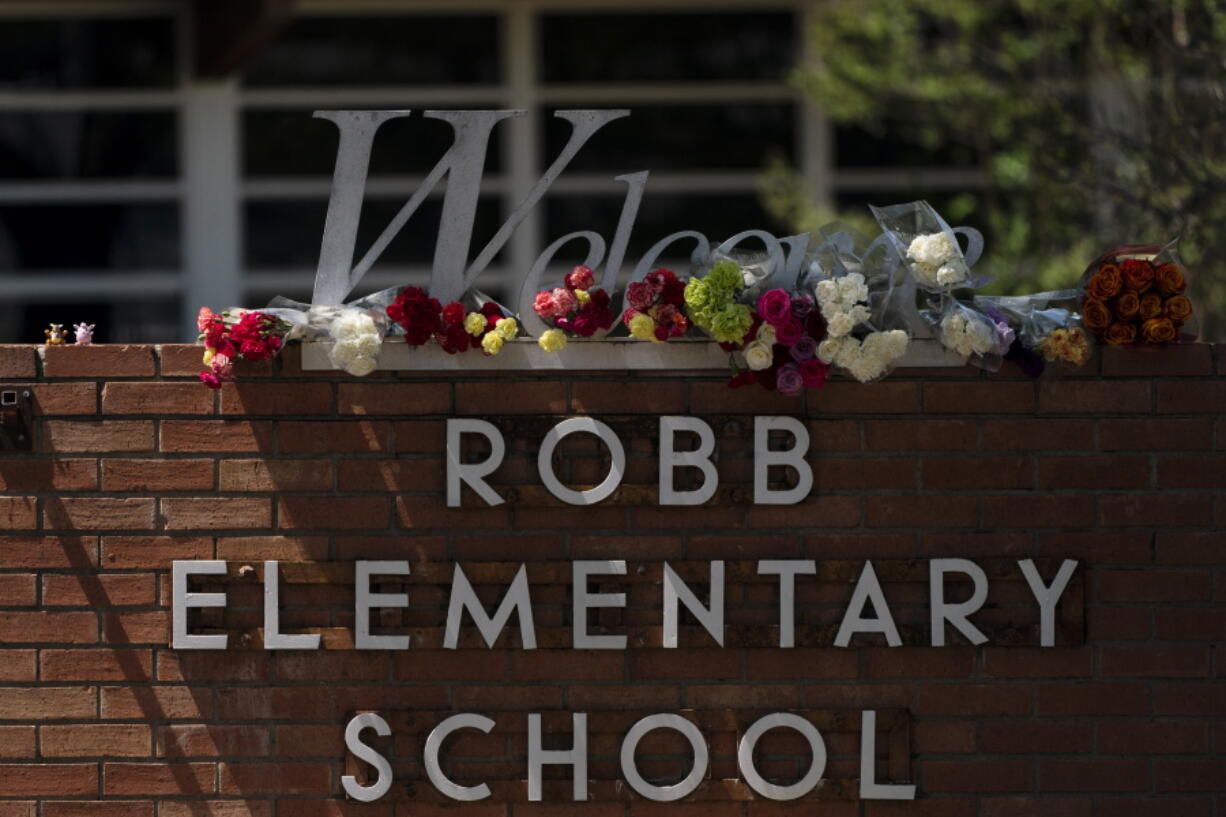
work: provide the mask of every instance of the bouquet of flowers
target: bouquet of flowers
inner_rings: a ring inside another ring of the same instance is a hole
[[[684,313],[685,299],[685,286],[670,269],[658,269],[647,274],[642,282],[629,283],[626,296],[629,307],[623,313],[621,319],[632,337],[659,343],[684,335],[691,325]]]
[[[733,363],[736,373],[728,385],[734,388],[755,383],[769,390],[776,389],[785,396],[798,396],[806,389],[818,389],[824,385],[828,374],[828,364],[817,356],[818,345],[827,331],[821,315],[815,308],[813,298],[807,295],[793,297],[782,288],[765,291],[757,300],[756,309],[751,312],[751,324],[741,338],[739,353],[746,368],[742,370]]]
[[[1002,325],[978,310],[953,298],[946,298],[940,312],[930,311],[924,313],[924,317],[936,328],[938,338],[944,347],[957,353],[973,365],[993,371],[998,370],[1004,357],[1002,350],[1007,350],[1009,345],[1004,342],[1007,336],[1008,324]]]
[[[826,337],[817,348],[818,357],[825,363],[839,366],[860,382],[867,382],[884,377],[905,354],[909,343],[909,334],[899,329],[878,332],[871,323],[869,287],[862,273],[852,272],[836,277],[818,281],[815,288],[818,304],[826,325]],[[869,331],[860,338],[852,333],[862,326]]]
[[[694,325],[704,330],[730,351],[743,343],[754,322],[753,309],[748,305],[738,301],[745,286],[744,276],[738,264],[730,259],[723,259],[714,264],[704,277],[691,277],[685,285],[683,295],[687,313]]]
[[[386,309],[387,315],[401,327],[407,344],[420,347],[433,338],[447,354],[457,354],[472,349],[481,349],[485,355],[497,355],[506,341],[514,338],[518,333],[518,323],[514,318],[506,316],[499,306],[491,302],[485,303],[479,311],[468,311],[463,303],[457,301],[441,306],[439,301],[417,287],[406,287]]]
[[[533,300],[533,312],[544,320],[553,322],[554,327],[544,332],[538,340],[540,347],[549,352],[555,352],[566,347],[567,332],[583,337],[591,337],[598,329],[611,329],[614,319],[610,297],[604,289],[594,287],[594,275],[590,268],[581,265],[576,267],[564,277],[564,286],[538,292]]]
[[[1146,344],[1153,345],[1195,340],[1196,334],[1192,321],[1193,306],[1185,294],[1188,284],[1184,268],[1173,242],[1162,248],[1155,245],[1119,247],[1104,254],[1091,265],[1081,280],[1084,296],[1081,307],[1085,328],[1102,341],[1112,345]]]
[[[259,361],[273,358],[284,345],[284,340],[291,328],[290,324],[272,315],[240,309],[228,309],[219,314],[203,306],[198,313],[197,324],[200,334],[199,339],[205,347],[203,362],[207,369],[198,375],[203,384],[212,389],[219,389],[223,381],[234,380],[233,364],[239,360]]]
[[[881,208],[870,207],[875,219],[888,237],[918,286],[928,292],[947,293],[956,288],[980,286],[985,279],[972,279],[970,268],[982,250],[982,238],[977,231],[967,228],[957,228],[970,236],[969,259],[961,249],[954,231],[925,200]]]

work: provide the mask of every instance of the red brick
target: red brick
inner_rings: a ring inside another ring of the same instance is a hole
[[[731,414],[772,414],[803,415],[805,410],[805,397],[795,398],[782,396],[776,391],[767,391],[758,387],[751,388],[729,389],[725,377],[715,382],[690,381],[690,410],[693,414],[716,412]],[[480,413],[480,403],[474,402],[474,413]],[[461,392],[457,385],[457,401]]]
[[[1211,596],[1211,576],[1206,572],[1190,570],[1175,570],[1166,569],[1145,571],[1127,570],[1097,570],[1098,600],[1109,603],[1166,602],[1208,601]]]
[[[862,677],[880,679],[942,678],[947,680],[970,679],[975,676],[975,655],[973,649],[962,647],[947,647],[938,651],[928,647],[886,647],[859,650],[863,663]]]
[[[1021,759],[991,759],[987,760],[926,760],[919,763],[926,793],[933,794],[1025,791],[1034,787],[1030,761]]]
[[[1160,451],[1175,450],[1202,451],[1210,448],[1213,436],[1213,427],[1211,418],[1176,418],[1108,419],[1099,420],[1100,445],[1103,451]]]
[[[587,651],[578,654],[570,649],[554,650],[516,651],[511,654],[508,680],[515,682],[597,681],[620,680],[624,677],[626,654],[620,651]],[[691,660],[701,661],[701,651],[686,651],[691,656],[698,656]],[[711,676],[712,681],[723,676],[716,674]]]
[[[1182,759],[1160,759],[1154,761],[1155,789],[1159,792],[1172,792],[1199,791],[1220,793],[1222,780],[1226,778],[1226,758],[1216,757],[1212,758]]]
[[[1018,716],[1031,714],[1031,699],[1030,690],[1024,686],[980,685],[967,684],[942,684],[920,686],[916,711],[925,716]]]
[[[283,529],[386,529],[390,523],[390,506],[386,498],[349,498],[285,497],[278,500],[278,509],[279,526]]]
[[[982,497],[982,525],[990,529],[1001,528],[1031,528],[1038,527],[1061,528],[1081,528],[1092,527],[1094,523],[1094,497],[1089,495],[1041,494],[1029,493],[1022,495],[990,495]]]
[[[172,560],[187,560],[210,559],[213,555],[213,543],[211,538],[155,536],[106,536],[102,542],[102,563],[107,569],[126,568],[148,569],[154,567],[169,572]]]
[[[1190,608],[1164,607],[1154,610],[1154,633],[1157,639],[1164,641],[1193,641],[1216,642],[1226,641],[1226,616],[1206,615],[1203,608],[1189,607]]]
[[[95,415],[98,410],[98,387],[96,383],[71,382],[67,383],[48,383],[26,384],[25,389],[31,392],[33,412],[35,416],[54,416]]]
[[[740,651],[732,651],[717,648],[711,649],[661,650],[641,651],[630,653],[629,678],[634,681],[643,681],[673,679],[690,679],[709,680],[740,679],[742,675]],[[607,677],[611,679],[620,679],[622,675],[620,660],[617,666],[610,668]]]
[[[1150,787],[1148,764],[1142,760],[1120,759],[1056,759],[1044,758],[1039,761],[1039,784],[1044,792],[1113,792],[1148,791]]]
[[[44,527],[51,529],[70,530],[125,530],[152,529],[155,524],[155,502],[152,498],[70,497],[51,496],[44,500],[43,515]]]
[[[179,651],[171,652],[163,650],[158,655],[158,680],[164,682],[190,682],[197,683],[223,681],[228,682],[266,682],[272,678],[270,653],[266,651]],[[322,657],[318,652],[305,653],[316,658]]]
[[[924,488],[928,490],[990,490],[1031,489],[1034,485],[1034,466],[1032,461],[1025,457],[998,457],[968,458],[960,457],[938,458],[929,457],[922,460]]]
[[[154,423],[150,420],[78,421],[67,420],[51,420],[41,423],[40,450],[46,452],[71,453],[138,452],[154,450]]]
[[[1049,418],[1045,419],[983,419],[982,424],[982,451],[1054,451],[1063,452],[1094,449],[1094,419]]]
[[[36,360],[37,346],[25,344],[2,344],[0,348],[0,378],[7,379],[29,379],[37,376]]]
[[[445,450],[446,431],[444,422],[439,420],[407,420],[393,423],[396,453],[427,453],[442,454]]]
[[[152,658],[149,650],[120,649],[43,649],[40,658],[42,680],[54,681],[103,681],[122,680],[132,682],[149,681],[152,677]]]
[[[444,489],[444,463],[440,460],[378,460],[360,459],[339,461],[337,467],[337,486],[340,491],[414,492],[425,491],[441,493]]]
[[[861,383],[843,382],[830,382],[821,390],[807,394],[809,414],[849,414],[853,415],[876,414],[912,414],[920,412],[919,383],[902,381],[883,381],[867,387]]]
[[[234,420],[197,420],[188,421],[180,420],[161,421],[159,447],[161,451],[171,453],[191,453],[270,452],[272,448],[272,424],[268,422],[253,422]]]
[[[154,574],[137,573],[127,574],[104,574],[91,573],[82,575],[59,574],[43,574],[42,579],[42,604],[47,607],[68,606],[108,607],[115,606],[148,606],[156,603],[156,583]]]
[[[215,778],[216,768],[214,763],[107,762],[103,764],[104,774],[103,794],[107,796],[160,795],[190,796],[216,793]]]
[[[1226,381],[1220,380],[1211,381],[1161,381],[1157,383],[1157,412],[1161,414],[1179,414],[1220,413],[1226,405]]]
[[[434,382],[416,383],[340,383],[338,395],[338,410],[341,415],[410,416],[435,415],[451,413],[452,400],[450,384]]]
[[[925,533],[920,536],[919,553],[941,558],[958,557],[975,559],[980,558],[1020,557],[1032,554],[1033,534],[1029,532],[999,533],[955,533],[945,531],[938,533]]]
[[[1226,685],[1221,682],[1206,683],[1202,682],[1191,682],[1155,683],[1153,689],[1153,714],[1157,716],[1185,716],[1198,717],[1226,715]]]
[[[1207,344],[1189,344],[1155,348],[1106,346],[1101,349],[1102,363],[1102,373],[1104,377],[1128,376],[1145,377],[1205,376],[1213,374],[1212,347]]]
[[[63,345],[61,346],[41,346],[44,376],[50,378],[91,378],[152,377],[155,372],[153,347],[144,345],[95,344],[88,346]]]
[[[278,436],[281,454],[318,453],[378,452],[389,450],[390,425],[385,422],[357,421],[337,422],[288,421],[279,423]]]
[[[134,382],[112,382],[105,384],[102,393],[102,410],[104,414],[147,415],[195,415],[212,414],[214,410],[213,392],[198,383]]]
[[[98,564],[97,548],[98,538],[91,536],[54,536],[43,537],[3,536],[0,540],[0,568],[72,568],[84,569]]]
[[[976,383],[942,382],[923,383],[923,409],[925,413],[982,414],[1030,414],[1035,410],[1035,389],[1033,381],[1012,382],[1002,381]]]
[[[910,458],[863,457],[822,457],[811,463],[814,474],[814,492],[820,494],[830,491],[848,491],[881,489],[905,490],[918,488],[918,471],[915,460]]]
[[[34,758],[36,754],[36,740],[37,728],[32,725],[16,725],[12,726],[0,726],[0,759],[16,759],[21,760]]]
[[[98,488],[98,461],[93,459],[65,458],[50,460],[7,461],[0,465],[0,491],[22,491],[41,492],[64,491],[92,491]]]
[[[1039,412],[1046,414],[1149,414],[1151,410],[1151,384],[1147,382],[1127,381],[1096,381],[1056,380],[1039,384]]]
[[[1038,460],[1038,485],[1041,490],[1063,490],[1074,489],[1097,490],[1115,490],[1146,489],[1151,487],[1151,467],[1148,457],[1122,456],[1105,456],[1044,457]]]
[[[220,718],[224,720],[268,720],[319,719],[331,711],[332,690],[322,687],[282,687],[262,686],[258,687],[219,687],[217,691]],[[366,687],[366,692],[374,692],[372,688]]]
[[[1093,726],[1091,721],[1074,722],[1064,721],[983,721],[980,726],[980,750],[992,754],[1080,754],[1092,752],[1093,747]]]
[[[1040,814],[1044,817],[1090,817],[1093,813],[1093,801],[1088,798],[1059,798],[1050,796],[1030,797],[1000,797],[986,798],[980,801],[979,817],[1033,817]]]
[[[330,414],[332,410],[332,384],[323,382],[307,383],[246,383],[239,381],[221,390],[221,414],[264,415],[309,415]]]
[[[281,761],[277,763],[248,763],[240,764],[220,763],[220,793],[230,795],[275,794],[279,796],[292,795],[327,795],[332,793],[330,763],[292,762]]]
[[[1105,677],[1149,677],[1186,678],[1209,677],[1210,648],[1194,646],[1165,646],[1104,646],[1100,648],[1101,673]]]
[[[0,530],[16,531],[21,530],[32,530],[38,527],[37,498],[32,496],[14,496],[4,497],[0,496]]]
[[[209,530],[255,528],[269,528],[272,523],[272,501],[266,498],[214,497],[172,498],[160,500],[161,512],[167,530]]]
[[[1212,518],[1211,495],[1173,495],[1169,493],[1105,495],[1099,497],[1099,508],[1100,524],[1104,527],[1128,527],[1135,526],[1154,527],[1210,525]]]
[[[36,817],[36,813],[38,804],[34,801],[27,801],[8,800],[4,801],[0,801],[0,817]]]
[[[10,644],[48,642],[71,643],[95,643],[97,639],[97,619],[94,614],[86,612],[50,612],[41,610],[34,612],[9,612],[0,617],[0,643]]]
[[[154,805],[152,801],[118,800],[80,800],[76,801],[43,801],[43,817],[153,817]]]
[[[454,383],[455,397],[455,414],[469,414],[488,415],[494,406],[498,414],[564,414],[567,410],[566,383],[557,381],[509,382],[501,380],[495,382],[461,381]],[[696,407],[704,404],[696,398],[691,404]],[[692,384],[694,390],[708,384]]]
[[[1150,715],[1149,693],[1146,686],[1138,683],[1053,683],[1039,686],[1037,690],[1037,713],[1040,717],[1063,716],[1118,715],[1135,717]]]
[[[748,524],[751,529],[758,530],[765,528],[794,528],[803,527],[844,528],[857,526],[861,519],[860,497],[856,496],[828,495],[814,495],[795,505],[767,505],[751,506],[748,510]],[[635,512],[636,524],[650,516],[655,518],[664,514],[642,513],[650,509],[641,509]],[[721,515],[720,511],[732,511],[733,509],[713,509],[703,509],[702,515],[711,514],[713,519],[718,519]],[[662,512],[675,511],[675,509],[663,508]],[[709,527],[705,520],[701,527]]]
[[[686,384],[679,380],[653,381],[648,388],[636,389],[630,392],[626,389],[624,381],[599,381],[582,380],[571,383],[571,412],[598,416],[608,414],[683,414],[686,409]]]
[[[7,797],[52,796],[67,796],[96,794],[98,787],[98,769],[95,763],[60,763],[50,764],[23,763],[19,764],[0,764],[0,796]]]
[[[170,612],[166,609],[152,611],[128,611],[107,613],[104,618],[103,638],[105,642],[115,644],[150,644],[156,646],[165,646],[170,640]]]
[[[977,432],[974,420],[962,419],[940,420],[872,420],[863,422],[866,448],[873,451],[939,451],[974,450],[977,445]]]
[[[865,498],[865,516],[868,527],[971,527],[977,524],[977,498],[970,496],[927,495],[896,495],[892,496],[869,496]]]
[[[1218,490],[1226,490],[1226,454],[1210,455],[1203,456],[1163,457],[1158,458],[1158,487],[1163,490],[1180,489],[1195,491]]]
[[[19,607],[35,605],[37,588],[36,575],[32,573],[26,574],[0,574],[0,599],[6,607]]]
[[[810,434],[810,451],[814,453],[821,452],[853,452],[861,450],[861,439],[860,422],[856,420],[841,420],[822,419],[810,420],[806,425]]]
[[[915,536],[911,534],[899,534],[883,533],[871,534],[849,533],[806,535],[800,555],[810,558],[838,559],[869,558],[906,558],[916,554]],[[773,559],[785,554],[776,542],[771,542],[770,554]],[[690,556],[703,556],[694,550],[695,544],[691,538],[689,548]]]
[[[91,719],[95,716],[98,699],[98,690],[94,687],[59,687],[40,686],[36,687],[0,687],[0,712],[19,713],[22,721],[40,721],[74,719]]]
[[[787,649],[768,648],[746,650],[746,679],[764,680],[833,678],[855,678],[858,673],[858,658],[855,652],[839,648],[815,648],[798,647]]]
[[[261,757],[271,753],[270,735],[266,728],[246,725],[185,724],[160,727],[157,733],[157,751],[159,756],[173,758],[242,757]]]
[[[158,817],[271,817],[273,800],[253,800],[227,799],[225,800],[200,800],[182,801],[166,800],[158,802]],[[295,802],[295,806],[298,810],[309,801],[301,800]]]
[[[120,757],[142,757],[151,755],[151,730],[149,726],[136,724],[72,724],[68,725],[44,725],[40,729],[41,756],[51,758]]]
[[[978,726],[975,722],[952,721],[925,721],[911,724],[914,750],[920,754],[955,754],[972,753],[976,751]]]
[[[214,465],[211,460],[193,459],[160,460],[154,459],[104,459],[102,463],[102,486],[104,491],[129,492],[207,491],[214,489]]]
[[[1205,723],[1181,721],[1118,722],[1106,721],[1097,724],[1098,748],[1099,753],[1114,755],[1179,754],[1200,754],[1209,752],[1208,732]]]
[[[289,561],[327,561],[329,554],[328,538],[323,536],[313,537],[277,536],[220,537],[217,542],[216,557],[223,560],[244,561],[273,559]]]
[[[1140,817],[1150,815],[1179,815],[1179,817],[1211,817],[1213,810],[1213,801],[1208,798],[1177,798],[1169,796],[1149,797],[1137,794],[1129,797],[1099,797],[1095,799],[1096,806],[1095,817]]]
[[[1108,532],[1058,532],[1044,533],[1039,536],[1039,554],[1053,558],[1084,559],[1098,565],[1116,564],[1121,565],[1146,564],[1150,562],[1152,538],[1148,532],[1115,530]]]
[[[188,376],[198,383],[197,377],[199,372],[205,368],[202,361],[204,351],[202,346],[198,344],[162,344],[154,347],[159,363],[159,372],[163,377],[174,376]]]
[[[984,648],[984,677],[1006,679],[1039,678],[1067,678],[1090,677],[1092,673],[1093,655],[1089,647],[1038,647],[1034,648]]]
[[[100,696],[100,711],[102,720],[192,720],[211,719],[215,717],[214,699],[209,689],[178,686],[110,686],[102,688]],[[91,702],[88,718],[92,716],[95,705]]]
[[[235,459],[219,461],[219,490],[237,492],[250,491],[279,492],[292,491],[326,491],[332,488],[332,464],[326,460],[302,460]],[[364,464],[370,461],[358,461]]]
[[[447,508],[440,497],[397,497],[395,510],[399,526],[408,529],[422,530],[434,528],[450,528],[463,529],[486,528],[506,529],[510,527],[510,516],[508,506],[484,507],[484,503],[478,499],[471,500],[464,508]],[[472,505],[472,500],[480,504]]]

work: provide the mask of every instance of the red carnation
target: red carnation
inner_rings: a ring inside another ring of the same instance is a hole
[[[454,302],[447,305],[442,311],[442,318],[444,323],[451,325],[463,323],[465,316],[465,310],[462,304],[458,302]]]

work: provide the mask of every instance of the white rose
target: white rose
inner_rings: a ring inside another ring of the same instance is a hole
[[[776,343],[776,328],[772,325],[764,322],[759,328],[756,335],[757,342],[769,347]]]
[[[855,328],[856,324],[850,313],[844,312],[838,312],[828,319],[827,330],[829,336],[839,338],[847,335]]]
[[[757,371],[767,369],[772,365],[774,357],[770,347],[757,341],[753,341],[744,348],[743,353],[747,366],[752,370]]]
[[[845,338],[836,338],[828,337],[819,343],[817,353],[820,360],[828,365],[834,361],[840,349],[844,342]]]

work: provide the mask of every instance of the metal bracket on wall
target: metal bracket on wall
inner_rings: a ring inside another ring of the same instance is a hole
[[[33,441],[31,417],[31,392],[27,389],[0,389],[0,451],[31,451]]]

